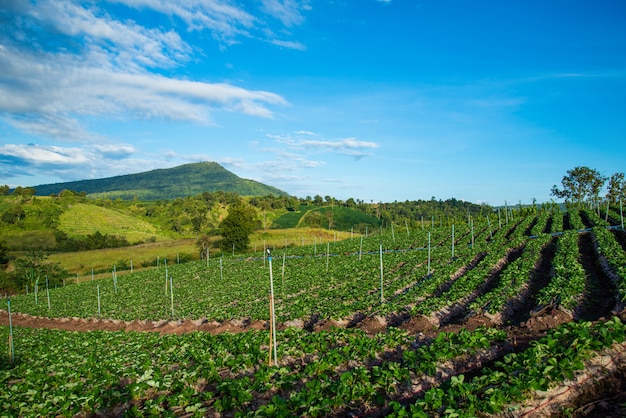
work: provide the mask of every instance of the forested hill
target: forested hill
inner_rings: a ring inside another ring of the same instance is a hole
[[[126,200],[136,199],[143,200],[167,200],[189,196],[194,196],[204,192],[213,192],[218,191],[233,192],[243,196],[287,196],[287,193],[279,189],[251,180],[241,178],[214,162],[202,162],[187,164],[167,169],[160,169],[134,174],[124,175],[107,178],[41,185],[34,187],[37,195],[42,196],[57,194],[63,190],[71,190],[77,192],[84,192],[91,196],[112,199],[120,198]]]

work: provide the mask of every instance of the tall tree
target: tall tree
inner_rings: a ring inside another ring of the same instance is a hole
[[[227,215],[220,224],[221,234],[223,238],[221,247],[225,250],[231,249],[234,245],[235,250],[239,251],[243,251],[247,249],[250,243],[250,235],[255,230],[257,218],[256,211],[250,205],[243,203],[236,203],[230,207]]]
[[[606,181],[606,177],[602,176],[597,170],[584,166],[579,166],[567,171],[567,175],[563,177],[561,183],[564,188],[560,189],[555,185],[551,188],[551,194],[559,198],[564,198],[567,203],[580,204],[588,200],[597,201],[599,197],[600,192]]]
[[[626,182],[624,178],[624,173],[615,173],[610,177],[608,187],[607,198],[611,203],[615,203],[619,202],[620,198],[623,200],[626,198]]]

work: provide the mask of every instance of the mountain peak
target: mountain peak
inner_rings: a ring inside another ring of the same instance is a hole
[[[166,169],[157,169],[140,173],[123,175],[99,179],[76,181],[35,186],[36,194],[42,196],[57,194],[64,190],[71,190],[77,192],[84,192],[95,197],[130,200],[136,198],[140,200],[167,200],[181,197],[194,196],[204,192],[212,192],[219,191],[236,193],[242,196],[264,196],[269,194],[279,196],[285,196],[289,194],[279,189],[251,180],[241,178],[226,169],[216,162],[199,162],[186,164]]]

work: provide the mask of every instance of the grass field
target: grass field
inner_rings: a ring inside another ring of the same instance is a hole
[[[332,229],[343,230],[350,230],[354,225],[363,224],[367,224],[373,227],[380,224],[379,220],[351,208],[342,206],[326,207],[320,207],[304,205],[300,205],[297,211],[287,212],[273,222],[272,227],[281,229],[290,228],[297,228],[307,224],[318,224],[322,228],[329,228],[329,219],[332,223]],[[312,221],[311,217],[317,217],[316,221]]]
[[[77,274],[82,277],[90,279],[92,267],[95,271],[108,271],[101,276],[108,276],[114,265],[120,266],[117,270],[122,274],[122,267],[129,268],[131,259],[133,264],[133,269],[137,270],[148,264],[153,265],[157,259],[167,259],[173,262],[180,256],[186,259],[199,259],[199,251],[195,244],[196,238],[185,238],[187,239],[168,240],[152,243],[147,243],[128,247],[87,251],[67,253],[56,253],[49,256],[50,261],[59,263],[61,267],[73,275]],[[306,245],[350,238],[352,234],[348,232],[327,230],[315,228],[300,228],[296,229],[289,229],[258,231],[252,235],[250,249],[260,253],[266,248],[281,248],[285,246],[295,246]],[[222,251],[218,248],[221,237],[215,236],[212,240],[213,244],[211,254],[218,254]]]
[[[61,215],[59,229],[71,236],[82,236],[95,233],[98,230],[101,234],[118,235],[122,235],[130,242],[136,242],[144,240],[151,237],[155,237],[159,238],[159,231],[155,226],[149,223],[111,209],[104,208],[99,206],[78,203],[72,206]]]

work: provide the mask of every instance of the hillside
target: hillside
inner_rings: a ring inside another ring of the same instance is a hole
[[[355,209],[342,206],[324,207],[300,205],[298,210],[287,212],[273,222],[272,227],[281,229],[285,228],[314,227],[347,231],[353,229],[359,232],[365,233],[367,225],[370,229],[379,227],[381,223],[378,219]]]
[[[37,195],[42,196],[57,194],[63,190],[70,190],[78,192],[84,192],[91,196],[112,199],[132,200],[136,198],[140,200],[166,200],[189,196],[194,196],[202,193],[219,191],[236,193],[242,196],[264,196],[268,195],[283,196],[288,195],[284,191],[252,180],[241,178],[214,162],[202,162],[187,164],[167,169],[158,169],[141,173],[117,176],[108,178],[40,185],[34,187]]]
[[[59,224],[58,229],[71,236],[84,236],[98,232],[104,234],[121,235],[132,242],[140,241],[158,235],[158,228],[154,225],[135,216],[128,215],[115,210],[101,207],[92,204],[80,203],[72,206],[59,216]]]

